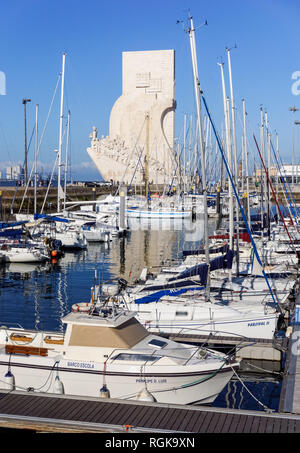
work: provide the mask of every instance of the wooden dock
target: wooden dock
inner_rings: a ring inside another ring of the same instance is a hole
[[[16,391],[6,393],[1,390],[0,395],[0,428],[25,429],[37,432],[109,433],[166,433],[183,433],[187,434],[198,433],[300,433],[300,415],[271,413],[252,411],[215,408],[200,406],[184,406],[98,398],[80,398],[76,397],[35,393],[27,393]]]
[[[298,294],[295,303],[295,310],[292,334],[291,333],[286,361],[279,409],[282,412],[300,414],[300,294]]]

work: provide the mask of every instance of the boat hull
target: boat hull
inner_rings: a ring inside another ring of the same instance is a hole
[[[170,211],[158,210],[147,210],[131,209],[127,209],[126,212],[127,217],[140,218],[159,218],[163,219],[178,218],[186,218],[191,217],[191,211],[176,211],[168,210]]]
[[[87,241],[90,242],[109,242],[110,240],[110,234],[109,232],[97,231],[84,231],[84,235]]]
[[[9,263],[32,263],[36,262],[36,263],[44,261],[48,259],[48,257],[40,253],[26,252],[17,252],[11,251],[13,252],[2,252],[4,255],[4,260]]]
[[[10,384],[6,384],[3,379],[9,368],[14,378],[16,390],[32,391],[52,393],[58,393],[55,389],[55,377],[58,376],[64,388],[64,394],[91,397],[100,397],[100,390],[105,382],[111,398],[137,400],[139,393],[146,388],[157,402],[182,404],[211,403],[226,385],[233,375],[233,369],[239,364],[228,365],[220,362],[216,368],[201,370],[196,366],[188,366],[189,370],[184,370],[180,367],[175,367],[171,370],[163,371],[154,366],[142,367],[143,371],[141,374],[141,366],[128,367],[126,371],[122,371],[118,365],[107,365],[104,373],[102,364],[71,359],[61,360],[56,364],[56,358],[24,356],[11,356],[1,353],[0,358],[0,388],[11,389]]]
[[[145,326],[149,332],[156,334],[180,334],[207,335],[211,334],[215,336],[233,336],[249,338],[266,339],[272,339],[276,331],[279,317],[279,313],[275,313],[268,315],[255,315],[236,317],[237,318],[220,319],[205,317],[188,320],[176,320],[176,316],[165,316],[158,317],[154,312],[153,314],[137,311],[137,318],[141,324]],[[135,304],[131,304],[129,309],[133,310]],[[137,310],[136,305],[134,310]]]

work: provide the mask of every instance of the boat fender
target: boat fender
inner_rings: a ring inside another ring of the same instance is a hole
[[[64,386],[62,382],[59,378],[59,376],[56,376],[54,384],[54,393],[57,394],[64,394]]]
[[[9,390],[14,390],[15,388],[15,380],[14,375],[10,372],[12,371],[8,370],[4,377],[4,380],[6,384],[6,389]]]
[[[110,393],[105,383],[102,388],[100,390],[100,397],[103,398],[110,398]]]
[[[144,388],[137,394],[137,398],[135,399],[142,401],[154,402],[156,401],[153,395],[145,388]]]

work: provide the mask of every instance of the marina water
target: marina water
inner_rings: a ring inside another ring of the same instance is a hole
[[[109,243],[90,243],[85,251],[73,252],[66,252],[62,258],[45,264],[30,264],[12,263],[0,266],[0,325],[11,326],[21,326],[27,329],[62,331],[63,327],[61,320],[71,309],[72,304],[89,301],[93,284],[121,277],[131,284],[138,279],[144,266],[155,275],[163,265],[175,264],[182,255],[182,250],[193,250],[202,246],[203,230],[203,218],[195,221],[189,219],[166,220],[146,220],[131,219],[130,232],[125,238],[115,239]],[[281,387],[280,364],[266,363],[251,363],[247,361],[239,373],[239,378],[234,377],[216,399],[212,406],[238,409],[261,410],[265,407],[277,411],[278,407]],[[209,227],[212,235],[216,228],[216,220],[210,220]]]

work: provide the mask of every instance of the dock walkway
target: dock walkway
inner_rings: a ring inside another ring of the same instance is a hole
[[[298,294],[295,303],[295,313],[292,333],[290,338],[287,356],[285,366],[279,409],[280,412],[298,414],[300,414],[300,294]]]
[[[253,433],[300,433],[300,415],[283,414],[252,411],[215,408],[200,406],[190,406],[170,405],[137,401],[130,401],[96,398],[83,398],[61,395],[53,395],[37,393],[28,393],[16,391],[8,392],[0,391],[0,428],[28,429],[45,432],[110,433],[130,432],[135,433]]]

